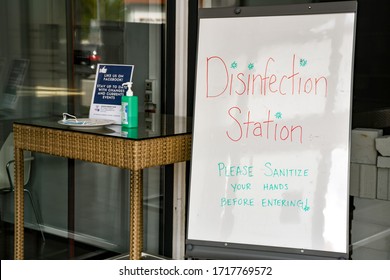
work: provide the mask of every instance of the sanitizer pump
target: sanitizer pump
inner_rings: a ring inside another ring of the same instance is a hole
[[[127,88],[126,95],[122,96],[121,101],[121,123],[123,127],[131,128],[134,127],[138,127],[138,97],[133,95],[132,86],[133,82],[127,82],[122,84],[122,86],[126,86]]]

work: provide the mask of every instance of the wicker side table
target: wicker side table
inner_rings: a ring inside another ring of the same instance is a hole
[[[57,156],[97,163],[131,170],[130,189],[130,239],[129,258],[135,260],[141,258],[143,243],[143,215],[142,210],[143,192],[143,183],[142,178],[144,168],[171,164],[189,160],[191,155],[191,147],[192,137],[190,133],[166,135],[159,137],[136,139],[129,139],[99,134],[88,133],[81,131],[26,124],[22,123],[14,123],[15,161],[15,228],[14,259],[24,259],[24,205],[23,182],[24,167],[23,158],[23,150],[27,150]]]

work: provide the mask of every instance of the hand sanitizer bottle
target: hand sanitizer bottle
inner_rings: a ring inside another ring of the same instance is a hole
[[[138,96],[134,96],[133,94],[132,87],[133,82],[126,82],[128,83],[123,83],[122,86],[126,86],[127,90],[126,95],[122,96],[121,101],[121,123],[123,127],[131,128],[134,127],[138,127]]]

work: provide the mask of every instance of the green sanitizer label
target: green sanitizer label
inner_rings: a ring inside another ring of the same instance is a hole
[[[128,124],[128,102],[123,102],[121,108],[121,123],[124,124]]]

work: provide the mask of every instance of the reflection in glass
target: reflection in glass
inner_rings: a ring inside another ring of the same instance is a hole
[[[161,112],[161,94],[164,60],[163,49],[166,18],[166,1],[160,0],[149,1],[121,0],[84,0],[78,1],[56,0],[4,0],[0,12],[0,143],[4,143],[7,136],[12,130],[12,124],[15,120],[48,117],[61,119],[63,111],[81,117],[88,114],[94,87],[96,68],[99,63],[110,64],[135,64],[135,73],[133,77],[133,88],[135,95],[139,96],[140,112],[148,115],[145,122],[151,133],[158,133],[160,126],[153,114]],[[120,254],[128,252],[128,189],[130,177],[129,171],[83,162],[69,162],[65,159],[36,154],[32,170],[31,191],[37,199],[43,222],[44,231],[65,238],[70,237],[82,242]],[[160,248],[160,218],[164,199],[160,185],[161,169],[157,168],[144,172],[145,222],[144,228],[146,233],[144,251],[158,255]],[[12,201],[1,198],[2,220],[13,223]],[[30,206],[26,203],[26,227],[34,228],[34,219]]]

